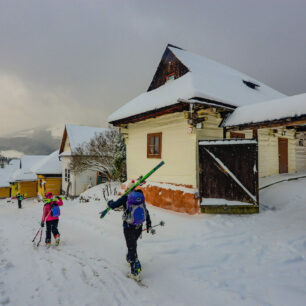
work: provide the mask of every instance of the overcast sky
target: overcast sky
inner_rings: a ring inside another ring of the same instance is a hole
[[[43,124],[51,126],[67,123],[107,126],[107,116],[134,97],[147,90],[167,43],[171,43],[237,69],[288,95],[292,95],[306,92],[306,0],[235,0],[202,1],[190,0],[121,1],[113,0],[0,0],[0,102],[1,108],[0,135],[15,131],[39,126]]]

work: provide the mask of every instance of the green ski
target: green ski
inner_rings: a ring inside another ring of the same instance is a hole
[[[160,163],[149,172],[140,179],[131,187],[122,195],[122,197],[125,196],[137,187],[144,181],[160,168],[161,166],[165,164],[164,160],[163,162],[162,160]],[[110,209],[109,207],[107,208],[101,212],[100,218],[104,218],[106,214],[110,211]]]

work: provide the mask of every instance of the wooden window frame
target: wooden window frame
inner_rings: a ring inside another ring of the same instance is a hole
[[[230,131],[230,138],[232,139],[236,139],[234,138],[239,139],[245,139],[245,134],[243,133],[236,132]]]
[[[169,78],[171,80],[175,80],[175,73],[174,72],[169,74],[166,76],[166,82],[168,82]]]
[[[70,169],[65,168],[65,180],[66,182],[70,182]]]
[[[147,158],[161,158],[162,146],[162,134],[161,132],[159,133],[151,133],[147,134]],[[150,154],[150,137],[159,137],[159,141],[158,152],[157,154]]]

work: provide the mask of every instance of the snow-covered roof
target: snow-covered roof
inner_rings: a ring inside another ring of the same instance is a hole
[[[11,182],[20,181],[33,181],[37,180],[37,176],[33,170],[36,166],[40,164],[46,156],[44,155],[25,155],[21,157],[21,168],[16,171],[13,175],[11,179]]]
[[[108,121],[111,122],[139,114],[175,104],[181,99],[188,99],[196,97],[212,100],[235,106],[239,106],[285,97],[283,94],[269,87],[245,74],[219,63],[191,52],[172,47],[168,47],[170,50],[189,70],[186,74],[177,79],[166,82],[165,84],[151,91],[143,93],[124,105],[108,117]],[[255,89],[249,87],[242,81],[250,81],[260,86]]]
[[[59,152],[57,149],[56,151],[42,159],[41,162],[36,165],[32,168],[32,171],[37,174],[61,174],[62,172],[62,164],[60,160],[59,159]]]
[[[108,130],[107,128],[103,128],[88,126],[66,124],[66,126],[67,136],[68,136],[71,149],[73,151],[79,146],[89,142],[96,134],[104,133]]]
[[[302,94],[269,101],[239,107],[221,124],[225,127],[228,127],[246,124],[263,122],[303,116],[306,116],[306,93]]]
[[[14,160],[13,162],[11,161],[8,166],[7,164],[4,168],[0,168],[0,187],[10,187],[10,182],[13,175],[16,170],[18,169],[19,165],[19,160]]]

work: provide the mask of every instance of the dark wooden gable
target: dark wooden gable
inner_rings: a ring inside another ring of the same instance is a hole
[[[60,155],[64,150],[64,148],[67,137],[67,132],[66,125],[64,130],[62,139],[60,148],[59,153]]]
[[[167,82],[167,78],[170,77],[174,76],[175,79],[179,78],[185,74],[189,71],[187,67],[176,58],[169,48],[170,47],[181,49],[181,48],[175,46],[170,44],[168,44],[153,78],[153,79],[147,91],[150,91],[159,87],[163,85]]]

